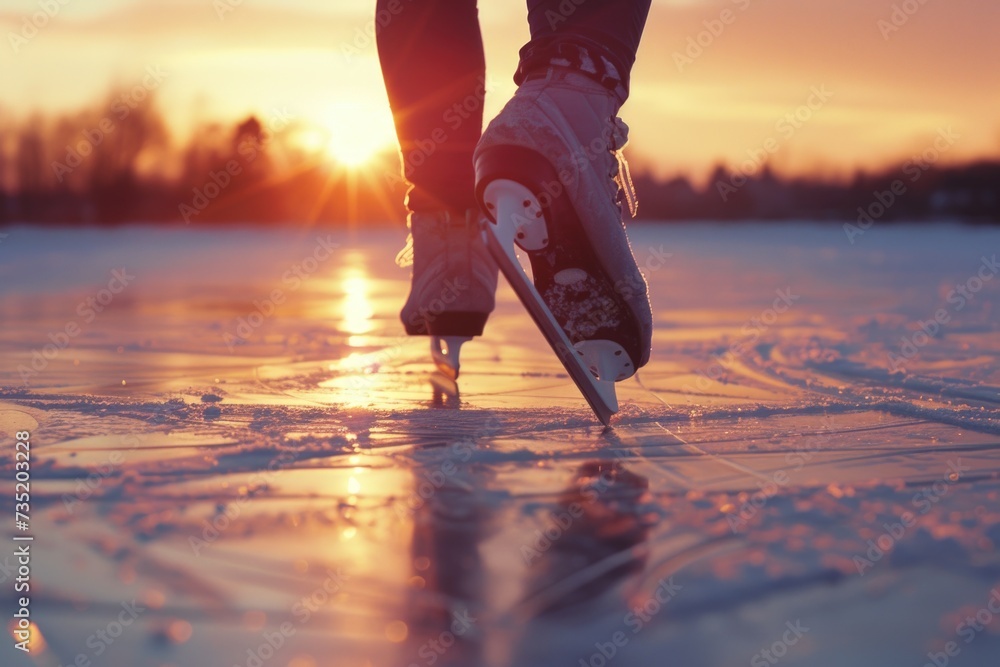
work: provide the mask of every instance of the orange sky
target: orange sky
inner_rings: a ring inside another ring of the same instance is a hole
[[[858,166],[877,167],[930,147],[938,128],[951,127],[960,137],[945,159],[960,160],[1000,153],[1000,2],[986,0],[858,0],[655,0],[633,80],[633,96],[621,114],[632,127],[632,160],[664,174],[683,172],[702,175],[719,160],[735,164],[770,144],[772,165],[782,173],[810,171],[839,176]],[[0,114],[24,119],[30,111],[67,112],[94,102],[116,83],[134,83],[149,66],[168,73],[156,89],[174,136],[183,140],[192,124],[216,119],[233,120],[252,112],[267,117],[277,108],[306,124],[314,124],[357,155],[395,141],[373,42],[348,59],[341,49],[371,20],[373,0],[214,0],[235,5],[221,20],[211,0],[70,0],[27,42],[10,37],[22,33],[25,17],[58,0],[5,0],[0,11],[0,79]],[[523,4],[514,0],[481,0],[480,7],[493,90],[487,101],[487,114],[495,113],[510,95],[517,49],[527,38]],[[679,68],[676,56],[726,9],[729,22],[696,59]],[[920,7],[885,39],[877,22],[891,19],[894,3]],[[813,95],[814,110],[799,110],[805,122],[779,122],[809,100],[815,89],[833,93],[824,103]]]

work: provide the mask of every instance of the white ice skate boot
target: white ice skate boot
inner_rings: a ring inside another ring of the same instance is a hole
[[[600,83],[574,71],[555,67],[527,79],[485,131],[475,153],[477,198],[492,223],[487,225],[489,245],[503,272],[604,424],[618,408],[613,383],[630,377],[649,360],[652,320],[645,281],[634,260],[622,222],[622,200],[634,215],[636,198],[621,150],[627,141],[627,127],[616,115],[620,105],[617,97]],[[513,259],[513,243],[528,253],[535,285],[517,285],[527,280]],[[552,319],[562,332],[552,331]]]
[[[445,211],[430,213],[410,213],[409,220],[410,236],[406,246],[397,257],[397,264],[404,267],[412,265],[411,291],[400,315],[408,335],[430,335],[432,356],[439,370],[452,380],[458,378],[460,346],[473,337],[482,335],[487,318],[494,308],[498,273],[497,267],[483,244],[478,210],[461,212]]]

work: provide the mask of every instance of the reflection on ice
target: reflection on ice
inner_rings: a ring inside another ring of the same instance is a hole
[[[334,283],[333,291],[343,293],[343,297],[339,305],[339,313],[341,317],[340,327],[342,331],[356,336],[369,333],[374,329],[373,317],[375,313],[373,306],[370,300],[370,280],[365,269],[365,258],[356,253],[350,253],[344,265],[340,267],[339,273],[331,279]]]
[[[128,301],[117,302],[25,386],[17,369],[59,329],[78,301],[73,281],[34,296],[28,309],[16,283],[0,285],[0,432],[29,427],[34,445],[32,493],[39,579],[34,620],[47,640],[36,664],[71,664],[96,628],[105,627],[133,597],[149,609],[102,657],[111,665],[246,665],[270,650],[268,665],[360,667],[612,665],[616,667],[744,665],[778,637],[787,620],[801,619],[812,631],[783,657],[781,665],[918,664],[952,638],[957,612],[983,607],[1000,573],[1000,339],[996,314],[1000,283],[992,282],[897,374],[884,363],[915,323],[933,313],[940,284],[976,269],[983,248],[1000,245],[998,233],[951,228],[877,229],[856,249],[835,230],[752,227],[718,229],[677,227],[630,230],[637,253],[670,245],[673,261],[649,274],[657,322],[652,363],[618,390],[623,409],[612,430],[600,428],[506,286],[484,336],[465,345],[458,384],[433,375],[426,340],[403,337],[397,314],[407,290],[406,275],[387,260],[399,235],[364,234],[327,277],[310,282],[230,350],[224,336],[309,244],[266,231],[242,244],[244,256],[227,261],[225,235],[179,246],[204,254],[197,287],[180,288],[170,268],[145,272]],[[994,664],[999,639],[991,630],[962,649],[963,665]],[[789,288],[803,297],[781,315],[770,316],[776,290]],[[47,271],[45,252],[27,252],[16,260]],[[119,255],[113,236],[86,262]],[[0,646],[2,665],[27,664]],[[278,649],[268,642],[284,625],[289,631]],[[11,473],[15,461],[0,453],[0,467]]]

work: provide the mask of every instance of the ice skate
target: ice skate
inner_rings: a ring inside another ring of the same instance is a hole
[[[413,268],[410,296],[400,313],[407,335],[430,335],[431,356],[438,370],[452,381],[458,378],[461,346],[475,336],[482,335],[487,318],[494,308],[498,270],[482,241],[477,211],[461,212],[443,211],[432,213],[411,213],[409,218],[410,236],[406,247],[397,255],[397,264]]]
[[[606,424],[618,408],[614,383],[631,377],[649,358],[652,322],[645,281],[634,260],[622,222],[623,202],[634,215],[635,197],[621,150],[627,141],[627,126],[617,117],[618,99],[600,84],[574,71],[551,67],[545,74],[528,78],[483,135],[475,154],[477,196],[489,222],[484,224],[488,245],[497,263],[601,421]],[[514,245],[527,252],[532,270],[533,284],[517,262]]]

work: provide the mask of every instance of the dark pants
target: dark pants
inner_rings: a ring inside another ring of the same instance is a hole
[[[377,0],[379,31],[377,37],[378,54],[402,152],[404,174],[411,187],[406,201],[411,211],[476,208],[472,156],[482,130],[485,89],[485,62],[476,0]],[[533,72],[546,69],[552,64],[569,64],[603,83],[624,102],[628,89],[628,81],[651,0],[528,0],[528,17],[531,39],[520,51],[520,63],[514,80],[518,83]]]

